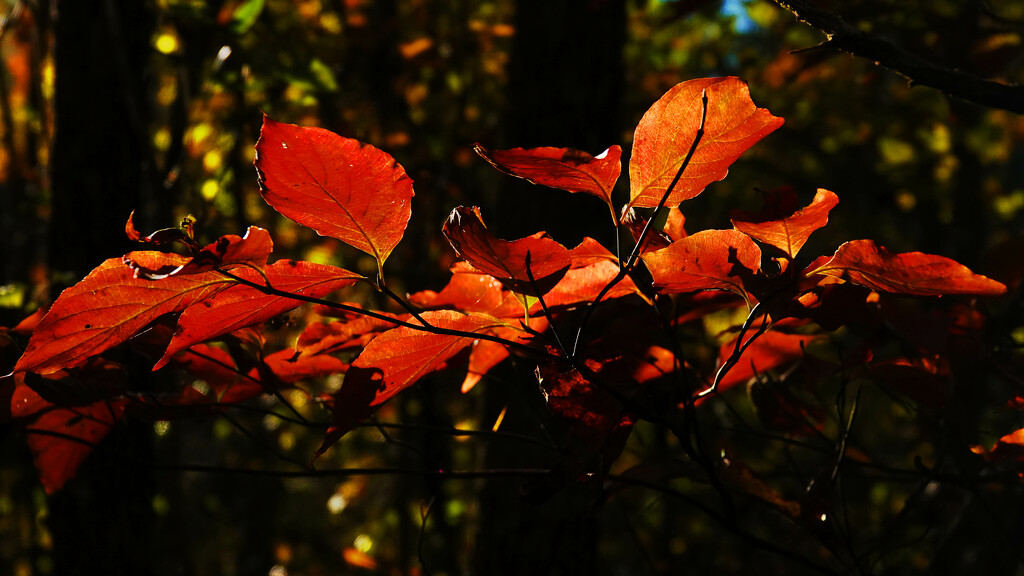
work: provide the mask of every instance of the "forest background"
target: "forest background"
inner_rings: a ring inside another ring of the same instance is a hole
[[[724,227],[732,207],[756,205],[757,191],[790,184],[805,198],[821,187],[838,192],[842,206],[808,244],[823,254],[849,238],[872,238],[894,250],[942,254],[980,271],[1021,253],[1024,212],[1024,119],[1017,113],[947,96],[858,57],[819,45],[826,37],[775,2],[727,0],[545,2],[312,0],[0,1],[0,36],[0,326],[12,326],[103,261],[133,249],[122,231],[132,209],[139,230],[163,229],[194,213],[199,235],[209,239],[256,224],[272,231],[277,255],[331,263],[368,274],[376,264],[280,217],[261,201],[252,162],[263,112],[282,122],[323,127],[389,151],[415,181],[414,219],[391,260],[395,292],[440,289],[455,255],[438,231],[452,206],[481,205],[496,236],[513,239],[541,230],[572,246],[608,216],[597,202],[510,180],[472,153],[476,141],[490,148],[561,146],[599,153],[613,143],[627,148],[640,115],[669,88],[690,78],[733,75],[748,80],[754,101],[787,123],[733,166],[727,178],[684,206],[688,229]],[[287,478],[257,472],[284,469],[284,456],[304,461],[323,433],[256,413],[169,423],[127,423],[114,431],[62,491],[47,496],[38,482],[21,424],[5,418],[0,427],[0,563],[14,574],[317,574],[682,573],[772,573],[792,558],[744,563],[744,544],[718,532],[696,510],[662,492],[634,488],[606,501],[591,489],[566,491],[539,505],[520,503],[521,477],[504,476],[446,481],[411,473]],[[968,484],[939,531],[904,505],[911,489],[893,480],[850,494],[848,505],[879,509],[878,520],[859,527],[856,547],[867,573],[899,573],[939,566],[1007,574],[1019,569],[1020,487]],[[1008,84],[1024,81],[1024,1],[935,0],[814,2],[859,29],[940,66]],[[446,425],[487,431],[508,407],[507,430],[529,430],[529,410],[511,382],[530,376],[513,366],[464,397],[455,390],[421,391],[396,399],[389,415],[414,429],[383,437],[372,427],[335,448],[337,463],[403,471],[424,466],[424,453],[444,452],[467,467],[485,471],[497,451],[527,467],[531,449],[517,442],[434,435],[423,430]],[[875,449],[910,461],[921,448],[910,417],[882,403],[859,418],[899,441]],[[1017,298],[994,321],[1017,346],[1024,344],[1024,323]],[[972,439],[984,447],[1023,425],[1012,413],[999,428],[979,419]]]

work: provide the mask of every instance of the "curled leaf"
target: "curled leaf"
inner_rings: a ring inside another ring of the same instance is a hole
[[[185,262],[177,266],[165,265],[158,268],[150,268],[127,257],[124,261],[136,270],[136,275],[149,280],[160,280],[179,275],[197,274],[220,268],[230,268],[241,265],[251,266],[257,269],[262,269],[273,248],[273,243],[268,231],[259,227],[251,226],[243,237],[235,235],[225,235],[201,250]]]
[[[542,147],[529,149],[490,150],[476,143],[474,151],[501,172],[524,179],[532,183],[568,191],[586,193],[600,198],[612,209],[611,194],[621,170],[621,147],[612,146],[596,157],[582,151],[569,148]]]
[[[764,206],[758,213],[735,211],[730,215],[734,227],[757,240],[779,249],[790,258],[794,258],[812,233],[827,224],[829,211],[837,205],[839,199],[833,192],[820,188],[809,206],[796,211],[796,196],[790,187],[770,191],[766,194]]]
[[[534,296],[538,295],[530,280],[531,274],[542,294],[553,286],[571,265],[569,250],[543,233],[512,241],[501,240],[490,234],[483,222],[478,207],[463,207],[453,209],[442,229],[457,254],[477,269],[498,279],[509,289],[515,292]]]
[[[956,294],[997,295],[1005,293],[1006,287],[1001,283],[973,272],[966,267],[949,258],[917,252],[895,254],[869,240],[854,240],[841,245],[832,258],[807,274],[819,274],[843,279],[877,291],[923,296],[932,296]]]

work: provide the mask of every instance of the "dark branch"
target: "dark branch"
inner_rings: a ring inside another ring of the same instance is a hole
[[[797,19],[825,33],[828,40],[818,47],[840,50],[870,60],[907,78],[912,86],[921,85],[937,89],[951,96],[988,107],[1005,110],[1020,114],[1024,113],[1024,86],[1004,84],[980,78],[963,72],[941,67],[908,52],[894,43],[856,28],[835,14],[815,7],[805,0],[774,0],[783,8],[794,14]]]

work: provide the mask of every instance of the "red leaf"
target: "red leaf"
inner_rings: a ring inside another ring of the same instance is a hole
[[[503,303],[502,284],[493,276],[479,271],[466,262],[459,261],[451,267],[452,277],[449,282],[439,293],[431,291],[423,291],[410,295],[409,302],[422,309],[454,308],[468,312],[478,312],[491,313]]]
[[[991,460],[1014,461],[1024,461],[1024,428],[1015,431],[1000,438],[992,450],[986,453],[983,448],[972,448],[972,451],[983,454],[986,459]]]
[[[527,271],[527,255],[529,254],[529,269],[542,293],[555,284],[571,263],[569,250],[543,233],[513,241],[507,241],[495,238],[487,230],[476,207],[459,207],[452,211],[443,227],[443,232],[459,256],[479,270],[500,280],[509,289],[522,294],[538,295],[531,285]]]
[[[668,214],[663,231],[673,242],[687,237],[688,235],[685,229],[685,217],[680,209],[676,206],[672,206],[668,211]]]
[[[248,285],[236,284],[203,301],[201,305],[189,307],[181,314],[175,334],[162,358],[154,365],[154,370],[161,368],[174,354],[195,344],[249,326],[261,323],[299,306],[301,301],[285,297],[268,295]],[[265,272],[267,280],[276,289],[308,297],[319,298],[354,283],[363,277],[355,273],[332,266],[292,260],[281,260],[267,266]],[[265,279],[251,269],[242,268],[233,272],[240,278],[261,284]]]
[[[839,199],[833,192],[820,188],[810,205],[795,212],[796,195],[789,187],[768,191],[762,211],[755,213],[733,211],[731,219],[735,228],[759,241],[777,248],[790,257],[794,258],[812,233],[827,224],[829,211],[837,205]]]
[[[617,260],[610,252],[593,239],[585,238],[580,245],[570,251],[572,265],[565,275],[551,290],[544,294],[545,304],[550,307],[564,307],[592,301],[600,292],[619,272]],[[605,299],[612,299],[640,293],[640,291],[628,276],[621,280],[605,295]],[[539,303],[534,306],[534,310],[539,309]]]
[[[102,401],[87,406],[69,409],[54,409],[43,414],[25,431],[29,434],[27,439],[35,465],[40,474],[40,479],[47,494],[52,494],[61,489],[76,473],[78,468],[99,441],[109,432],[113,425],[123,416],[127,400],[122,399],[110,402]],[[68,437],[58,437],[49,433],[61,434]]]
[[[296,348],[299,353],[305,355],[317,354],[362,348],[379,334],[395,327],[395,323],[366,316],[354,316],[346,319],[327,323],[311,323],[303,331],[298,340]],[[401,317],[393,316],[396,320]]]
[[[287,217],[324,235],[336,238],[374,257],[381,266],[403,236],[411,214],[412,182],[400,165],[388,154],[372,146],[317,128],[306,128],[277,122],[264,115],[264,122],[256,149],[255,165],[260,175],[259,182],[263,197],[274,209]]]
[[[734,230],[705,230],[675,242],[663,249],[641,255],[652,275],[655,290],[664,293],[690,292],[711,289],[729,290],[746,298],[744,278],[760,270],[761,251],[749,236]]]
[[[466,376],[463,381],[461,391],[466,394],[478,383],[486,373],[510,356],[508,348],[502,344],[487,340],[478,340],[471,348]],[[524,339],[526,333],[519,328],[501,327],[492,330],[493,335],[509,340],[516,341]],[[549,326],[549,320],[541,315],[529,318],[529,328],[538,333],[543,333]]]
[[[150,268],[131,259],[126,256],[126,262],[136,270],[138,275],[149,280],[160,280],[173,276],[204,273],[217,268],[229,268],[241,265],[249,265],[261,270],[274,247],[269,233],[261,228],[250,226],[243,238],[236,235],[226,235],[201,250],[192,258],[177,266],[164,265],[158,268]]]
[[[770,330],[760,336],[744,350],[737,363],[723,378],[719,384],[718,392],[726,390],[755,376],[779,368],[789,366],[803,358],[805,347],[821,336],[804,334],[794,334]],[[735,339],[721,347],[719,357],[719,366],[732,355],[735,349]]]
[[[473,149],[499,171],[538,184],[571,192],[581,192],[596,196],[605,201],[614,215],[611,194],[621,170],[621,148],[614,145],[596,157],[585,152],[569,148],[544,147],[531,149],[491,150],[476,144]]]
[[[371,341],[353,363],[347,373],[341,389],[335,396],[333,424],[317,454],[321,454],[381,404],[415,383],[426,374],[442,369],[450,359],[475,341],[472,337],[436,334],[399,326],[382,334]],[[436,327],[470,333],[484,333],[499,328],[508,328],[507,324],[493,317],[476,313],[467,314],[443,310],[426,312],[421,315],[425,321]]]
[[[621,223],[625,228],[629,230],[634,242],[638,241],[642,235],[644,230],[648,225],[648,219],[638,215],[632,208],[628,208],[623,212]],[[673,240],[667,233],[652,226],[640,249],[640,254],[656,251],[665,248],[671,244]]]
[[[629,207],[656,207],[681,166],[695,138],[702,116],[702,93],[706,91],[708,102],[704,134],[695,151],[688,166],[665,204],[671,207],[700,194],[709,183],[725,178],[730,165],[750,147],[783,124],[783,119],[773,116],[765,109],[757,108],[750,99],[748,85],[737,77],[692,79],[677,85],[670,90],[645,113],[636,130],[629,169],[631,189]]]
[[[45,374],[76,365],[128,339],[161,315],[181,311],[232,285],[233,281],[215,272],[176,276],[160,281],[153,281],[135,277],[133,269],[118,258],[107,260],[81,281],[63,292],[34,331],[26,350],[15,367],[14,372],[29,371]],[[178,255],[156,252],[132,252],[125,257],[153,270],[164,266],[180,266],[189,259]]]
[[[894,254],[870,240],[855,240],[843,244],[829,261],[808,273],[825,275],[845,279],[856,284],[878,291],[923,296],[935,296],[949,294],[999,295],[1006,291],[1005,286],[999,282],[972,272],[966,267],[948,258],[917,252]]]

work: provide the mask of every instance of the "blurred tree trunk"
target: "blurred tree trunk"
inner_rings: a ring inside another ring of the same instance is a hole
[[[147,3],[106,0],[57,0],[55,24],[55,138],[52,154],[52,208],[48,239],[48,261],[51,274],[58,275],[50,296],[55,297],[58,284],[75,282],[106,258],[119,256],[131,249],[123,230],[129,212],[151,196],[146,115],[147,105],[145,75],[152,25]],[[49,500],[49,525],[53,538],[53,574],[154,574],[151,541],[153,524],[151,471],[109,454],[115,453],[144,458],[151,452],[149,425],[129,425],[115,429],[103,444],[108,449],[94,452],[67,487]]]
[[[130,247],[124,235],[124,223],[130,211],[139,207],[141,201],[153,199],[147,128],[147,99],[145,75],[152,24],[144,3],[122,3],[109,0],[58,0],[55,35],[56,88],[55,93],[55,137],[52,155],[52,207],[49,235],[49,265],[52,272],[69,272],[79,279],[104,259],[121,255]]]
[[[622,53],[626,36],[626,5],[624,0],[595,0],[583,3],[517,0],[515,21],[516,33],[511,47],[504,144],[506,148],[548,146],[573,147],[596,155],[621,140],[621,113],[624,75]],[[595,574],[597,557],[597,524],[593,491],[576,486],[537,506],[507,495],[516,491],[511,482],[491,481],[483,486],[473,574]],[[588,234],[611,246],[615,238],[607,208],[594,198],[562,192],[506,178],[492,208],[483,215],[499,237],[513,239],[542,230],[551,232],[558,240],[572,247]],[[505,401],[500,386],[487,386],[487,414],[496,414]],[[509,465],[499,442],[488,444],[487,467]]]
[[[543,146],[572,147],[597,155],[613,144],[621,144],[624,70],[622,53],[626,36],[626,0],[594,0],[586,2],[546,2],[542,0],[520,0],[516,3],[515,34],[511,48],[505,124],[505,146],[525,148]],[[524,236],[542,230],[552,232],[562,243],[575,244],[585,235],[597,235],[600,241],[614,242],[607,208],[595,199],[510,180],[497,197],[495,214],[486,222],[493,222],[508,238]]]

